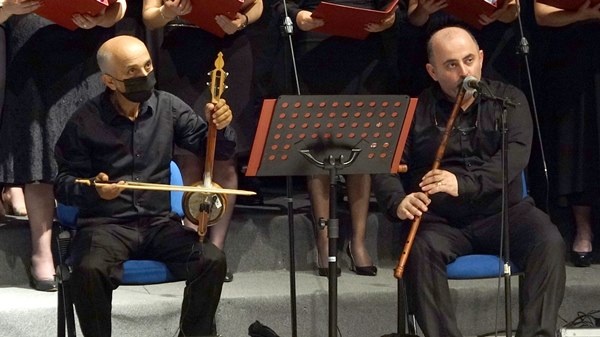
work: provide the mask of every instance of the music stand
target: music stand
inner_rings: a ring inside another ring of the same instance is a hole
[[[330,217],[327,221],[329,244],[328,268],[329,298],[329,337],[335,337],[337,326],[337,241],[339,230],[335,206],[335,182],[338,171],[348,174],[396,173],[398,168],[416,105],[416,100],[404,95],[284,95],[276,99],[269,99],[264,101],[246,173],[247,176],[294,176],[321,175],[328,169],[330,178]],[[291,301],[295,304],[295,270],[294,241],[290,240],[290,265]],[[291,237],[293,234],[293,221],[289,221]]]

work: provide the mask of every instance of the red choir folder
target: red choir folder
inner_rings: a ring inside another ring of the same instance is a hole
[[[504,0],[497,0],[496,4],[492,4],[490,0],[447,0],[448,6],[442,10],[446,12],[475,28],[482,29],[483,27],[479,22],[479,17],[481,14],[485,14],[490,17],[497,9],[501,8],[504,3]]]
[[[228,17],[232,20],[236,18],[236,14],[241,8],[244,2],[243,0],[192,0],[192,12],[182,17],[182,18],[206,31],[220,37],[224,37],[225,33],[217,23],[214,18],[218,15],[224,15]]]
[[[383,11],[354,7],[336,4],[323,1],[322,0],[312,13],[312,17],[324,20],[324,25],[313,30],[332,35],[346,37],[363,40],[370,34],[365,29],[365,25],[372,23],[379,23],[393,11],[399,0],[392,0]]]
[[[116,0],[44,0],[41,7],[35,11],[35,13],[67,29],[74,30],[78,28],[72,20],[72,16],[75,14],[88,14],[94,16],[100,13],[103,10]]]
[[[586,0],[537,0],[537,2],[558,8],[566,10],[576,10],[580,7],[582,6],[585,1]],[[591,0],[591,7],[600,3],[600,0]]]

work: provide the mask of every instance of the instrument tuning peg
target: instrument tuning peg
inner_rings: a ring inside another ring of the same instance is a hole
[[[209,86],[211,84],[208,82],[206,82],[206,85]]]
[[[210,76],[211,74],[211,72],[209,72],[206,74]]]
[[[225,89],[228,89],[228,85],[225,85]]]

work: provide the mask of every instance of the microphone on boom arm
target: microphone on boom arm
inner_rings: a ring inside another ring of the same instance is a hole
[[[471,90],[481,91],[482,85],[482,84],[479,79],[473,76],[468,76],[464,78],[463,83],[463,88],[468,91]]]

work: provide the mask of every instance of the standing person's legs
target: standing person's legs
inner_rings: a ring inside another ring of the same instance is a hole
[[[327,220],[329,219],[329,180],[327,175],[318,175],[316,176],[309,176],[307,179],[308,190],[310,198],[314,221],[318,222],[320,218]],[[328,260],[328,231],[327,227],[323,229],[318,228],[318,224],[314,224],[317,226],[316,233],[317,263],[317,267],[320,275],[325,276],[327,275]]]
[[[369,206],[371,187],[371,182],[370,175],[366,174],[360,174],[358,175],[350,175],[346,176],[347,182],[347,189],[349,206],[351,215],[352,227],[352,235],[348,248],[353,264],[355,264],[354,268],[357,273],[374,276],[378,270],[373,266],[373,262],[366,248],[365,242],[366,238],[366,230]]]
[[[219,301],[227,267],[224,253],[210,242],[199,243],[197,235],[183,228],[175,220],[170,223],[150,226],[144,238],[149,244],[143,248],[147,257],[165,262],[176,277],[186,279],[186,285],[182,307],[180,326],[181,331],[180,336],[203,336],[214,335],[217,331],[213,331],[215,314]]]
[[[423,222],[420,226],[409,254],[404,277],[406,281],[408,296],[411,296],[411,301],[414,305],[415,314],[418,324],[426,336],[435,337],[458,337],[463,336],[458,328],[456,316],[450,293],[447,277],[446,265],[459,256],[471,253],[472,246],[461,230],[451,227],[447,224],[435,222]]]
[[[219,220],[214,225],[210,227],[209,234],[210,241],[218,248],[222,251],[224,251],[224,247],[236,202],[236,196],[232,194],[228,194],[224,196],[227,200],[227,207]],[[229,160],[215,160],[214,165],[214,175],[213,180],[223,188],[230,189],[238,189],[238,178],[236,170],[236,162],[233,158]],[[225,282],[230,282],[233,280],[233,276],[232,272],[228,270],[225,278]]]
[[[34,183],[25,185],[24,193],[26,206],[29,211],[28,215],[31,232],[31,244],[32,248],[31,257],[31,270],[32,282],[35,288],[39,290],[46,291],[56,290],[56,284],[54,280],[55,269],[51,247],[52,228],[54,216],[55,204],[53,190],[53,185],[45,183]]]
[[[571,258],[575,266],[580,267],[588,267],[591,263],[591,257],[590,255],[593,249],[592,244],[594,236],[592,228],[592,212],[590,206],[578,205],[572,205],[572,210],[575,223],[575,235],[573,240]]]
[[[210,228],[210,241],[219,249],[224,250],[224,246],[235,205],[236,196],[228,193],[226,196],[228,205],[219,221]],[[214,175],[213,180],[223,188],[230,189],[238,189],[238,178],[236,170],[235,160],[231,159],[232,160],[218,160],[214,162]]]

